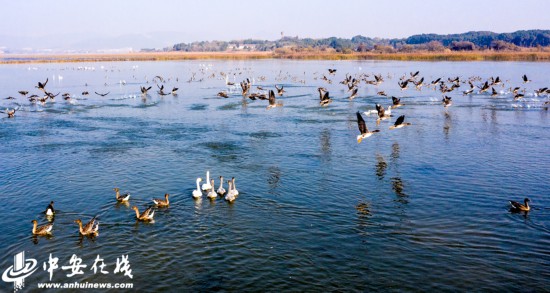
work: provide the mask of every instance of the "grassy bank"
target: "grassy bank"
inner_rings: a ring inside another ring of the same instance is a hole
[[[446,52],[380,53],[371,52],[365,53],[351,53],[347,54],[331,52],[291,52],[285,53],[263,52],[159,52],[137,53],[105,54],[42,54],[38,55],[18,54],[0,54],[0,64],[39,63],[82,62],[127,61],[158,61],[214,59],[227,60],[266,59],[324,60],[388,60],[411,61],[542,61],[546,62],[550,61],[550,52],[505,52],[483,51],[475,51],[471,52]]]

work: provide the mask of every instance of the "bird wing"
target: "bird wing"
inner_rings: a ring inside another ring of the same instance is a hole
[[[402,115],[398,117],[394,124],[394,126],[397,126],[403,123],[405,118],[405,115]]]
[[[271,105],[275,105],[276,101],[275,95],[273,90],[270,90],[269,93],[269,104]]]
[[[362,135],[368,132],[368,130],[366,126],[366,124],[360,112],[357,112],[356,115],[357,115],[358,123],[358,127]]]

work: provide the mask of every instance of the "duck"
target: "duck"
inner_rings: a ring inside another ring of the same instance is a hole
[[[370,131],[367,129],[366,124],[363,118],[359,112],[356,113],[358,121],[358,126],[361,134],[357,136],[357,142],[359,143],[365,138],[369,137],[374,133],[376,133],[380,131],[381,130],[375,129],[377,130]]]
[[[203,185],[202,183],[202,187],[201,187],[203,191],[208,191],[214,187],[210,184],[209,170],[208,172],[207,170],[206,175],[206,181]]]
[[[120,195],[119,190],[119,188],[113,188],[113,189],[116,193],[116,200],[119,202],[125,202],[129,201],[130,195],[130,193],[125,193],[127,194]]]
[[[238,196],[239,195],[239,191],[236,189],[235,178],[236,177],[232,177],[232,189],[235,194],[235,196]]]
[[[155,212],[152,205],[149,207],[140,214],[137,206],[133,206],[132,209],[135,210],[137,220],[142,221],[149,221],[153,220],[154,214]]]
[[[223,196],[226,192],[226,191],[223,186],[223,176],[218,177],[220,178],[220,186],[217,191],[217,194],[221,196]]]
[[[51,201],[50,203],[44,212],[46,215],[47,216],[53,216],[55,214],[55,210],[53,206],[54,205],[54,201]]]
[[[405,115],[402,115],[398,117],[394,124],[395,125],[390,126],[390,128],[388,129],[402,128],[402,127],[411,125],[411,123],[404,123]]]
[[[215,187],[211,188],[207,195],[208,198],[212,199],[216,199],[217,197],[217,193],[214,188]],[[211,185],[213,186],[215,185],[214,180],[215,179],[211,179]]]
[[[79,225],[79,233],[84,236],[97,236],[98,234],[99,225],[99,221],[96,220],[96,217],[93,217],[86,225],[82,226],[82,221],[79,219],[73,221]]]
[[[194,190],[193,191],[192,196],[196,199],[202,197],[202,192],[201,192],[199,183],[202,181],[202,178],[197,178],[196,182],[197,188]]]
[[[38,224],[37,220],[32,220],[31,222],[33,223],[32,234],[35,235],[50,235],[53,227],[53,223],[49,223],[42,226],[37,226]]]
[[[236,196],[232,188],[232,181],[230,180],[228,180],[228,190],[227,194],[226,194],[224,199],[227,201],[231,203],[232,202],[236,199]]]
[[[277,103],[276,100],[275,95],[273,90],[270,90],[269,93],[269,104],[266,109],[268,110],[272,108],[282,106],[282,104],[281,103]]]
[[[165,207],[169,206],[169,194],[167,193],[163,196],[166,198],[162,199],[155,198],[151,201],[155,202],[153,203],[159,207]]]
[[[514,201],[509,201],[511,208],[512,211],[526,211],[524,212],[530,211],[530,207],[529,204],[530,200],[529,198],[525,198],[524,200],[524,204]]]

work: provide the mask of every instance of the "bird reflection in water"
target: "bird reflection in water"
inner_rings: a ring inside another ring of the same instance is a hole
[[[392,184],[392,188],[395,193],[398,197],[397,201],[404,204],[408,203],[407,197],[409,196],[403,191],[404,187],[404,185],[402,179],[399,177],[393,177],[392,179],[391,177]]]
[[[360,229],[358,229],[358,234],[362,236],[367,236],[369,235],[368,230],[364,229],[365,228],[372,225],[369,221],[370,217],[372,216],[371,212],[370,203],[364,201],[360,201],[355,207],[358,219],[358,220],[357,224]],[[364,243],[367,240],[363,240]]]
[[[452,122],[452,118],[450,114],[446,111],[445,110],[444,117],[445,115],[445,120],[443,128],[443,132],[444,132],[445,139],[448,139],[449,137],[449,133]]]
[[[320,141],[321,151],[323,155],[322,157],[324,161],[325,160],[330,161],[331,159],[332,152],[331,139],[331,133],[329,129],[325,128],[324,130],[320,132]]]
[[[376,174],[379,180],[383,180],[386,173],[387,164],[384,158],[379,154],[376,155],[377,160],[376,167]]]
[[[398,143],[396,142],[395,141],[392,145],[392,151],[390,157],[393,164],[395,164],[400,156],[400,147]]]
[[[275,189],[276,189],[280,186],[281,182],[281,171],[278,166],[272,166],[267,169],[268,174],[268,178],[267,181],[269,188],[269,193],[274,194]]]

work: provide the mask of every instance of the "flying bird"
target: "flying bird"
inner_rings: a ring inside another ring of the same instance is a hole
[[[402,127],[411,125],[411,123],[404,123],[405,115],[402,115],[398,117],[394,124],[395,125],[390,126],[390,130],[397,128],[402,128]]]
[[[358,121],[358,126],[360,133],[361,134],[357,136],[357,142],[359,143],[365,138],[369,137],[374,133],[376,133],[380,131],[380,130],[377,129],[372,131],[369,131],[367,128],[365,121],[359,111],[356,113]]]

